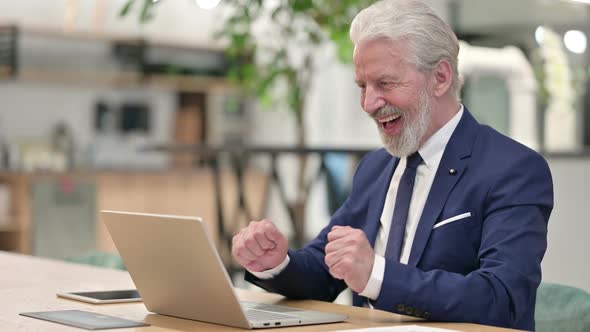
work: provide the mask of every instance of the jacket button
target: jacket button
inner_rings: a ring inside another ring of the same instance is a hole
[[[405,310],[405,306],[402,304],[398,304],[396,307],[397,311],[401,313],[403,313]]]
[[[427,319],[428,320],[430,319],[431,315],[431,313],[429,312],[424,312],[424,314],[423,318]]]
[[[408,305],[405,309],[405,313],[408,315],[412,315],[414,312],[414,308],[409,306]]]

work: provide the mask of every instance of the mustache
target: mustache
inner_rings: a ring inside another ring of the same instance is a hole
[[[377,119],[393,115],[402,114],[403,116],[403,111],[400,110],[390,105],[387,105],[379,109],[370,115],[373,119],[377,120]]]

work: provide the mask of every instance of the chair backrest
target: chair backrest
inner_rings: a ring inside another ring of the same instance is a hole
[[[586,332],[590,331],[590,293],[578,288],[558,284],[542,283],[537,292],[535,315],[536,332],[543,332],[566,331],[571,332]]]

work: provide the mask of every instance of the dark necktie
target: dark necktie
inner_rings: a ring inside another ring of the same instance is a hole
[[[386,258],[399,261],[405,233],[408,216],[409,208],[415,180],[416,170],[419,165],[423,161],[419,153],[415,151],[415,153],[407,157],[406,167],[399,183],[392,220],[390,227],[389,235],[385,255]]]

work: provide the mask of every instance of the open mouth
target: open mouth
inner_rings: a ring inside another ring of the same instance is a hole
[[[391,128],[393,126],[400,120],[401,116],[400,112],[381,119],[378,119],[379,122],[383,127],[385,129]]]

